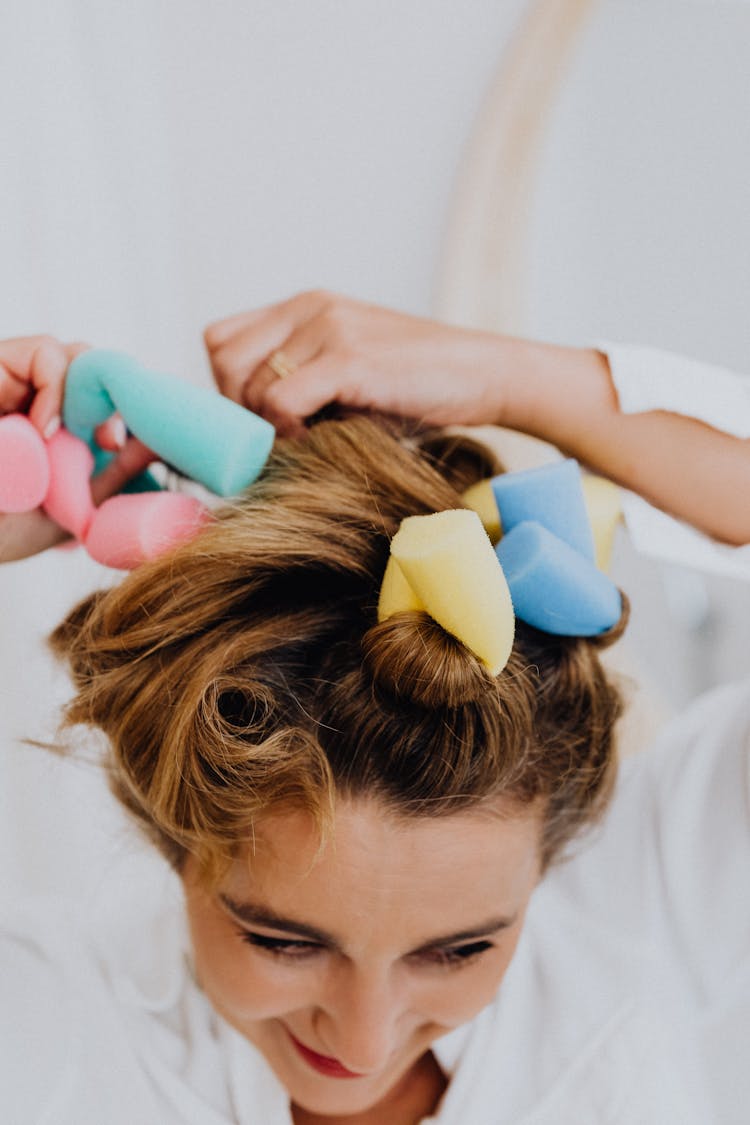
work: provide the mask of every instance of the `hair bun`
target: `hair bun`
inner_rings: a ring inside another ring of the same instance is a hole
[[[464,644],[448,633],[427,614],[420,610],[397,614],[374,626],[365,635],[362,642],[365,662],[377,686],[398,699],[405,699],[428,708],[446,707],[453,708],[479,698],[495,681],[483,664]]]

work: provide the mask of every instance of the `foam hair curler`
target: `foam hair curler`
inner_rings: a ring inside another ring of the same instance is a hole
[[[502,530],[499,512],[492,485],[492,480],[488,478],[479,481],[472,485],[463,493],[462,498],[467,507],[477,512],[492,543],[496,544],[502,535]]]
[[[394,556],[390,555],[381,586],[378,605],[378,620],[383,621],[397,612],[423,611],[425,607],[406,579]]]
[[[181,473],[204,485],[219,496],[235,495],[254,481],[266,463],[276,432],[270,423],[217,393],[192,385],[172,376],[149,371],[131,357],[119,352],[94,349],[81,354],[72,361],[67,373],[63,414],[65,427],[91,446],[96,427],[118,410],[130,432]]]
[[[506,577],[517,617],[536,628],[551,634],[570,636],[593,636],[607,631],[619,621],[622,610],[621,597],[618,589],[593,561],[578,552],[539,523],[528,521],[517,525],[503,537],[495,549]]]
[[[584,489],[577,462],[571,460],[537,469],[506,474],[476,483],[462,495],[466,509],[404,519],[391,544],[391,554],[381,586],[378,614],[380,622],[395,613],[422,609],[481,658],[494,675],[506,665],[513,645],[515,618],[551,635],[588,637],[606,633],[619,622],[622,612],[622,595],[600,567],[607,562],[619,513],[618,488],[602,478],[591,478]],[[494,552],[500,568],[487,567],[485,555],[497,538]]]
[[[80,540],[84,539],[96,510],[91,496],[90,479],[94,466],[94,456],[86,444],[61,427],[47,442],[46,447],[50,471],[50,484],[43,502],[44,510],[62,527]]]
[[[209,510],[198,500],[191,496],[163,491],[138,494],[121,494],[110,498],[95,510],[85,540],[86,549],[95,560],[106,566],[119,569],[131,569],[143,562],[154,558],[180,543],[192,539],[211,518]]]
[[[582,487],[580,469],[576,460],[566,460],[527,470],[503,474],[492,478],[492,488],[497,505],[504,535],[508,533],[518,524],[530,520],[540,524],[583,556],[593,560],[595,555],[594,543]]]
[[[402,576],[394,581],[392,575],[379,609],[379,620],[401,610],[421,607],[448,632],[455,636],[481,660],[494,676],[506,665],[512,649],[515,625],[511,596],[501,567],[478,515],[469,509],[456,509],[428,515],[405,517],[391,543],[391,556]],[[392,595],[400,593],[405,601],[399,606]]]
[[[96,350],[77,356],[68,369],[63,410],[65,425],[46,443],[25,415],[15,414],[0,419],[0,512],[23,512],[43,506],[49,516],[85,544],[94,558],[106,565],[126,570],[195,535],[210,517],[208,509],[192,496],[160,490],[147,472],[125,486],[122,494],[95,508],[90,491],[90,473],[103,467],[113,456],[98,448],[93,434],[98,425],[118,409],[128,428],[163,460],[223,497],[245,489],[261,473],[276,434],[271,424],[212,391],[190,386],[171,376],[151,373],[122,353]]]
[[[17,513],[31,510],[41,505],[49,487],[50,471],[48,456],[44,440],[28,418],[20,414],[10,414],[0,419],[0,512]]]
[[[581,480],[594,540],[597,566],[603,571],[609,572],[614,548],[616,529],[622,518],[622,508],[620,500],[620,489],[610,480],[591,474],[585,474]]]

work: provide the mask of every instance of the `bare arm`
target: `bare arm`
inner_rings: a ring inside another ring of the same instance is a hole
[[[223,393],[270,418],[284,432],[298,432],[304,419],[330,403],[409,416],[431,424],[500,424],[546,440],[599,473],[640,494],[657,506],[728,543],[750,542],[750,506],[741,501],[750,494],[750,444],[686,417],[662,412],[623,414],[619,409],[606,357],[594,350],[557,346],[449,326],[323,292],[311,292],[215,323],[206,330],[205,340],[216,379]],[[284,355],[283,378],[266,361],[279,349]]]
[[[597,351],[506,341],[507,346],[517,349],[518,360],[510,366],[517,374],[512,392],[508,396],[503,423],[548,441],[603,475],[636,492],[660,508],[691,523],[719,540],[738,545],[750,541],[750,505],[742,499],[750,496],[750,443],[719,431],[695,419],[658,411],[624,415],[619,409],[606,357]]]

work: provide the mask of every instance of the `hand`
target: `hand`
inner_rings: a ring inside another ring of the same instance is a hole
[[[65,376],[70,361],[87,347],[83,343],[65,344],[49,336],[34,336],[0,341],[0,414],[24,412],[44,437],[50,437],[60,425]],[[139,474],[154,458],[154,454],[134,438],[126,439],[122,422],[114,416],[97,429],[97,439],[103,448],[120,451],[103,472],[91,481],[93,501],[96,505],[117,492],[131,479]],[[68,538],[68,534],[40,509],[17,514],[0,513],[0,562],[18,560],[40,552]]]
[[[15,412],[27,413],[31,421],[43,437],[50,437],[60,425],[65,375],[70,361],[87,347],[81,343],[65,344],[51,336],[40,335],[0,341],[0,415]]]
[[[219,321],[206,328],[204,338],[216,381],[223,394],[271,420],[281,432],[298,432],[306,419],[330,404],[415,418],[427,424],[480,424],[499,421],[503,413],[504,375],[509,369],[513,341],[495,334],[461,329],[320,291],[305,292],[285,301]],[[292,370],[283,379],[267,364],[268,357],[278,350]]]

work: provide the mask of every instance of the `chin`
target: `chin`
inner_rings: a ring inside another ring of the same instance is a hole
[[[371,1109],[399,1082],[399,1075],[391,1081],[386,1080],[382,1087],[375,1077],[356,1079],[338,1079],[312,1075],[306,1080],[288,1073],[278,1075],[290,1096],[291,1102],[303,1110],[324,1116],[347,1115],[361,1113]]]

